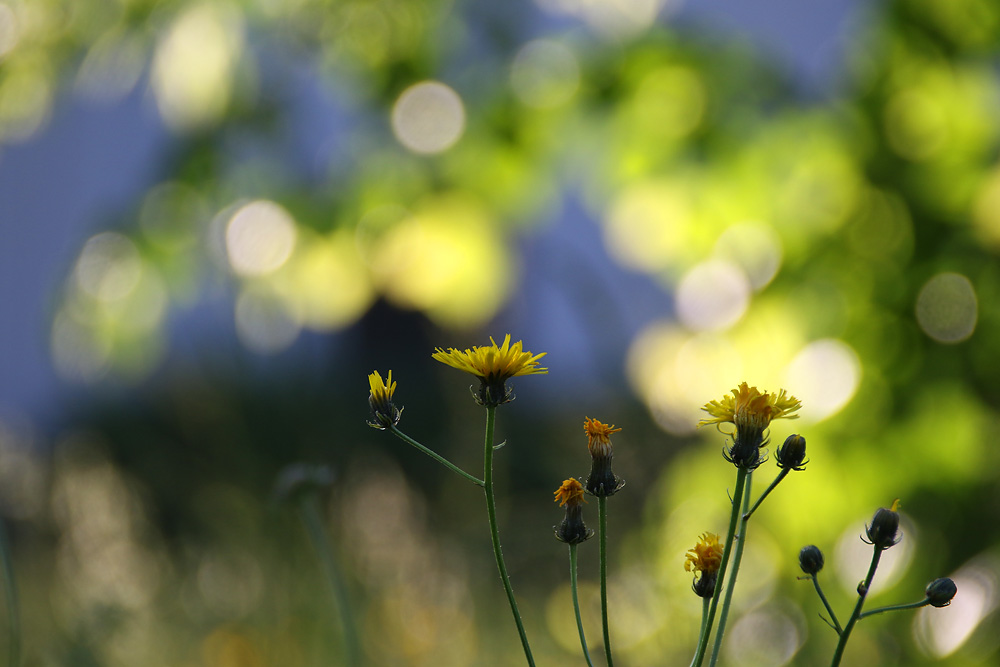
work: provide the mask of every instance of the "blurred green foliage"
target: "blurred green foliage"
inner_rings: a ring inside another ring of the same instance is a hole
[[[364,427],[366,373],[393,368],[406,431],[475,472],[482,416],[459,381],[428,359],[433,346],[485,342],[484,327],[535,287],[522,281],[522,248],[551,230],[568,193],[577,193],[601,228],[608,260],[645,276],[676,304],[677,317],[653,323],[633,337],[623,372],[634,393],[609,404],[564,405],[555,349],[551,376],[518,381],[550,387],[499,411],[501,521],[508,561],[540,665],[578,658],[563,549],[548,532],[560,515],[548,500],[561,479],[586,472],[583,413],[621,424],[616,470],[629,484],[612,502],[612,629],[622,665],[686,664],[694,648],[700,605],[682,568],[684,553],[704,530],[722,532],[733,470],[721,458],[722,436],[693,432],[700,406],[743,380],[800,396],[811,465],[787,479],[757,514],[741,575],[726,657],[733,665],[824,664],[835,645],[808,584],[796,581],[798,549],[813,542],[826,552],[828,595],[845,614],[865,566],[853,551],[866,518],[901,496],[904,540],[873,605],[916,600],[934,577],[953,576],[960,585],[954,608],[867,619],[853,636],[847,662],[866,665],[987,664],[997,652],[998,405],[1000,401],[1000,184],[997,62],[1000,6],[990,0],[898,0],[865,7],[839,83],[823,99],[803,101],[780,67],[720,38],[622,13],[604,21],[583,2],[563,4],[580,22],[533,40],[512,13],[441,1],[3,0],[0,4],[0,142],[16,141],[42,129],[63,89],[110,103],[146,87],[174,138],[159,183],[82,246],[58,299],[50,331],[54,365],[69,380],[113,389],[66,407],[51,459],[26,453],[4,435],[6,493],[24,605],[28,665],[330,665],[339,653],[330,603],[320,592],[322,575],[295,514],[269,495],[280,468],[296,460],[330,463],[338,475],[327,499],[329,528],[347,566],[366,655],[372,664],[519,664],[519,650],[496,580],[477,492],[401,444]],[[289,157],[296,133],[291,75],[307,71],[342,114],[331,145],[308,145],[310,170]],[[238,343],[207,341],[196,355],[171,355],[171,316],[204,304],[231,310]],[[581,546],[581,592],[590,639],[600,637],[594,552]],[[606,268],[584,265],[569,283]],[[793,431],[784,422],[773,429],[776,443]]]

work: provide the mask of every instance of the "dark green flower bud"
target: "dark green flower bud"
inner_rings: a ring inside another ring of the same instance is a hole
[[[718,572],[704,572],[692,582],[692,589],[699,597],[709,599],[713,597],[717,580]]]
[[[824,567],[824,557],[819,548],[814,545],[810,545],[800,549],[799,560],[800,568],[807,574],[815,576]]]
[[[871,524],[867,526],[866,531],[869,543],[882,550],[888,549],[899,542],[898,532],[899,524],[899,515],[897,511],[900,502],[896,498],[890,509],[880,508],[876,511]]]
[[[805,463],[806,447],[806,439],[798,434],[794,434],[787,437],[782,446],[779,447],[776,453],[776,458],[779,468],[797,470],[801,471]]]
[[[953,580],[949,578],[938,578],[927,585],[925,592],[926,597],[930,602],[931,606],[939,608],[950,605],[952,600],[957,592],[957,587]]]

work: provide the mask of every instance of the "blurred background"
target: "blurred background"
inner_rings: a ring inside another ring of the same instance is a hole
[[[467,395],[472,379],[430,359],[434,346],[471,347],[508,333],[544,358],[550,374],[514,380],[518,400],[499,409],[496,469],[504,550],[539,665],[581,663],[570,601],[566,551],[550,532],[562,515],[551,496],[564,478],[588,474],[584,416],[617,424],[615,469],[628,485],[610,501],[612,639],[620,665],[686,665],[693,653],[701,607],[682,562],[702,531],[725,532],[734,468],[722,459],[723,435],[695,427],[701,406],[744,381],[766,390],[786,389],[803,401],[802,419],[773,424],[774,443],[797,431],[808,439],[810,465],[789,477],[754,517],[723,658],[725,665],[825,665],[836,645],[810,584],[796,579],[798,549],[814,543],[826,553],[826,593],[845,619],[871,552],[858,538],[875,509],[902,498],[904,540],[884,558],[869,605],[917,601],[930,579],[951,575],[960,589],[952,607],[876,617],[858,626],[844,662],[855,665],[995,665],[998,643],[1000,325],[1000,6],[992,0],[763,2],[655,0],[514,0],[501,4],[443,0],[0,0],[0,508],[13,546],[27,665],[313,666],[340,663],[336,613],[299,515],[273,494],[279,471],[295,462],[328,465],[335,481],[319,498],[346,579],[366,661],[374,665],[519,665],[524,661],[492,559],[481,492],[391,435],[367,428],[367,373],[393,371],[404,431],[479,475],[484,413]],[[596,541],[581,545],[581,593],[592,652],[601,659]],[[755,477],[762,490],[777,470],[769,461]]]

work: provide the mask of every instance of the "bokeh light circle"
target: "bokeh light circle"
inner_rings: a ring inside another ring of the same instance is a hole
[[[785,385],[803,404],[801,415],[805,418],[816,421],[826,418],[840,411],[855,394],[860,383],[861,373],[861,364],[855,351],[844,342],[834,339],[821,339],[808,344],[791,361],[786,371],[787,379]]]
[[[236,273],[243,276],[260,276],[274,272],[288,260],[295,246],[297,236],[295,224],[287,212],[273,201],[257,200],[239,208],[231,218],[226,229],[226,248],[231,266]]]
[[[936,275],[925,284],[919,293],[916,304],[916,318],[922,330],[931,338],[942,343],[957,343],[965,340],[973,334],[978,318],[978,305],[975,290],[969,279],[960,274],[945,272]]]
[[[683,277],[676,291],[676,305],[679,318],[688,327],[694,330],[724,330],[736,323],[744,314],[749,304],[750,292],[750,285],[743,270],[729,262],[721,260],[710,260],[696,266]]]
[[[465,127],[465,111],[461,98],[453,89],[442,83],[434,81],[425,81],[411,86],[401,94],[393,106],[391,120],[395,136],[406,148],[417,153],[430,154],[443,152],[455,144],[463,134]]]

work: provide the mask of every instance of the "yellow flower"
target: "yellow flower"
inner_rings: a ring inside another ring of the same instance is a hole
[[[772,420],[780,418],[796,419],[799,415],[793,414],[801,408],[801,402],[793,396],[788,395],[784,389],[776,393],[761,392],[755,387],[750,387],[744,382],[720,400],[707,403],[702,409],[710,414],[710,418],[699,420],[698,427],[713,424],[731,423],[735,424],[734,443],[725,453],[726,458],[742,469],[753,470],[765,460],[760,458],[759,449],[768,443],[764,433]]]
[[[385,382],[377,370],[368,376],[370,388],[369,404],[373,420],[367,423],[374,428],[383,429],[396,425],[399,421],[401,414],[401,410],[396,408],[392,402],[392,397],[396,388],[396,383],[392,379],[392,370],[387,373],[387,378]]]
[[[559,502],[560,506],[567,505],[572,506],[576,506],[586,502],[584,498],[584,489],[582,484],[573,477],[564,481],[560,487],[554,493],[554,501]]]
[[[506,380],[517,376],[548,373],[548,368],[538,367],[538,360],[547,353],[536,354],[523,350],[521,340],[511,346],[510,341],[511,335],[507,334],[499,347],[491,336],[491,346],[477,346],[463,351],[453,348],[435,348],[432,358],[455,368],[479,377],[482,383],[477,401],[484,405],[493,406],[512,400],[513,396],[505,386]]]
[[[719,535],[708,532],[704,532],[693,549],[688,550],[684,567],[687,572],[693,571],[708,574],[714,574],[720,570],[724,548],[720,541]]]
[[[614,425],[608,425],[603,423],[598,420],[586,417],[583,428],[588,438],[588,449],[593,457],[607,457],[611,455],[613,451],[610,439],[610,435],[621,431],[621,428],[615,428]]]
[[[698,426],[711,424],[734,423],[738,431],[742,424],[759,426],[761,430],[765,429],[773,419],[784,418],[795,419],[799,416],[791,414],[801,409],[801,402],[793,396],[787,395],[783,388],[777,393],[760,392],[756,387],[749,387],[744,381],[735,389],[719,401],[711,401],[701,408],[712,416],[699,421]]]

